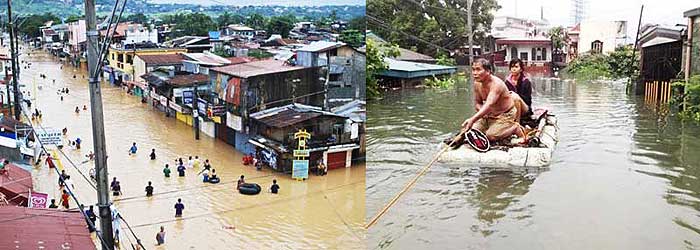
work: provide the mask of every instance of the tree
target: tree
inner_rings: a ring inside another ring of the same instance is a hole
[[[236,14],[232,14],[227,11],[226,11],[220,15],[216,18],[217,26],[218,26],[220,30],[231,24],[239,24],[243,23],[244,19],[244,17],[240,15]]]
[[[355,48],[361,47],[362,46],[364,42],[364,38],[361,32],[357,30],[346,30],[341,33],[340,37],[340,41],[344,42],[351,46]]]
[[[174,37],[177,37],[185,35],[204,36],[208,36],[208,32],[212,30],[216,29],[216,25],[212,19],[207,15],[203,13],[190,13],[182,15],[178,14],[178,15],[173,33],[172,33]]]
[[[548,35],[552,42],[552,46],[555,51],[561,51],[563,48],[565,44],[566,36],[564,30],[561,26],[560,26],[552,28],[549,32]]]
[[[360,16],[362,17],[357,17],[352,19],[348,22],[348,26],[347,29],[352,30],[357,30],[363,32],[367,29],[366,16]]]
[[[126,21],[130,21],[135,23],[144,24],[148,23],[149,20],[147,16],[142,13],[136,13],[138,14],[133,14],[126,17],[125,20]]]
[[[52,13],[48,12],[41,15],[31,15],[19,18],[16,23],[21,24],[17,30],[20,34],[26,35],[30,37],[39,37],[41,34],[40,27],[45,25],[43,24],[49,21],[53,21],[56,25],[56,23],[60,23],[60,19]]]
[[[262,29],[265,25],[265,17],[257,13],[256,13],[247,17],[245,24],[250,27],[256,29]]]
[[[84,15],[70,15],[63,21],[66,23],[70,23],[78,21],[84,18]]]
[[[369,97],[377,97],[381,95],[379,83],[378,79],[376,77],[377,75],[388,68],[388,66],[384,60],[386,56],[391,57],[395,57],[399,56],[400,52],[396,46],[389,46],[385,48],[380,49],[378,44],[374,41],[370,39],[367,39],[366,44],[366,76],[367,92]]]
[[[367,25],[369,29],[391,42],[397,44],[401,47],[409,48],[415,46],[418,52],[435,56],[442,46],[450,51],[467,43],[468,28],[466,24],[467,14],[465,0],[426,0],[422,1],[380,0],[369,0],[366,7],[369,18]],[[496,0],[474,0],[472,5],[473,21],[472,25],[474,41],[478,44],[483,44],[490,29],[493,18],[493,13],[500,8]]]
[[[294,23],[296,23],[296,18],[290,14],[285,16],[275,16],[270,18],[269,22],[265,25],[267,34],[279,34],[283,37],[288,37],[290,32],[294,27]]]

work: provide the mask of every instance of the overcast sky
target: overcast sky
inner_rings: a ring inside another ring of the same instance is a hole
[[[642,24],[651,23],[655,23],[672,26],[678,23],[687,24],[687,19],[683,19],[683,12],[692,9],[700,7],[700,0],[583,0],[586,6],[585,11],[586,19],[614,21],[615,20],[626,20],[628,24],[627,29],[629,36],[635,36],[641,5],[644,5],[644,12],[642,18]],[[571,16],[572,4],[573,0],[498,0],[499,5],[502,7],[495,15],[504,15],[513,16],[517,13],[517,17],[536,19],[540,19],[540,7],[543,7],[544,17],[554,26],[570,26],[573,22]]]

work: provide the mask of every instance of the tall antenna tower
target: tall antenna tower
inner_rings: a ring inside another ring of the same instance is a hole
[[[585,17],[585,10],[586,0],[571,0],[571,16],[572,26],[577,24],[581,22]]]

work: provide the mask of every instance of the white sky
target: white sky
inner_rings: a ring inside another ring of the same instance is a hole
[[[664,25],[673,26],[678,23],[683,24],[687,24],[687,19],[683,19],[683,12],[692,9],[700,7],[700,0],[584,0],[585,6],[585,19],[614,21],[617,20],[624,20],[628,22],[627,30],[630,37],[634,36],[636,32],[640,9],[642,4],[644,5],[644,12],[642,18],[642,24],[651,23],[656,23]],[[513,16],[517,13],[517,17],[536,19],[540,19],[540,7],[543,7],[544,17],[554,26],[571,26],[573,21],[571,17],[572,5],[573,0],[497,0],[501,8],[496,14],[497,16],[504,15]]]

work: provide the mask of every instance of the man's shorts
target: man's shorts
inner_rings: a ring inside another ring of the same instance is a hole
[[[500,134],[504,131],[512,128],[513,124],[517,124],[517,110],[516,105],[512,105],[514,106],[509,110],[496,116],[491,116],[483,117],[475,122],[474,126],[472,127],[480,131],[481,131],[487,135],[496,135]]]

